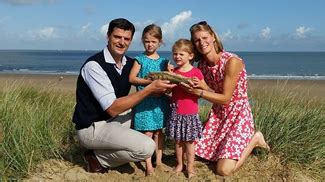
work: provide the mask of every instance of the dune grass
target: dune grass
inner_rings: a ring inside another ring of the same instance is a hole
[[[255,123],[257,129],[263,132],[267,141],[271,147],[271,152],[279,156],[283,165],[288,165],[297,167],[306,170],[318,179],[325,179],[324,173],[325,169],[325,99],[317,100],[306,93],[296,93],[287,89],[285,83],[283,84],[279,84],[272,89],[262,88],[251,91],[252,110],[254,115]]]
[[[74,104],[74,99],[60,94],[60,93],[51,92],[50,88],[46,90],[40,90],[36,88],[30,88],[15,86],[4,89],[0,95],[0,116],[2,135],[2,139],[0,153],[1,157],[0,162],[0,168],[1,176],[12,179],[19,179],[32,171],[36,164],[43,160],[51,158],[60,158],[63,150],[68,146],[69,137],[73,134],[74,130],[71,121],[71,114]]]
[[[71,118],[75,102],[74,98],[64,93],[51,91],[51,88],[41,90],[31,87],[25,87],[17,85],[4,89],[0,92],[0,162],[0,174],[3,179],[20,179],[32,172],[36,165],[45,160],[51,158],[61,158],[67,150],[73,151],[77,147],[73,144],[75,132]],[[250,99],[257,129],[262,131],[271,147],[271,152],[280,157],[282,165],[294,166],[305,170],[314,174],[315,179],[324,179],[323,173],[324,169],[325,136],[325,105],[323,101],[312,100],[300,94],[294,94],[281,85],[271,90],[261,88],[257,90],[251,90],[251,95]],[[200,108],[200,117],[202,121],[206,120],[209,106],[205,106]]]

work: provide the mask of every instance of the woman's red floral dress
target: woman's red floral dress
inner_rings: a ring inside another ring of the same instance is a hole
[[[231,159],[238,160],[241,156],[242,153],[251,139],[254,133],[254,126],[252,114],[247,95],[247,78],[245,66],[241,72],[235,89],[232,97],[230,103],[226,105],[214,104],[211,109],[206,123],[203,130],[203,136],[196,144],[196,155],[211,161],[216,161],[219,159]],[[222,52],[222,56],[215,66],[210,67],[206,62],[202,62],[198,65],[204,76],[204,78],[209,87],[217,93],[222,93],[225,74],[225,67],[228,60],[235,55],[228,52]]]

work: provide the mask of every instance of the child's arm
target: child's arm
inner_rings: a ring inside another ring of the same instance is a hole
[[[135,60],[133,66],[129,75],[129,82],[134,85],[144,85],[144,86],[149,84],[153,81],[137,77],[138,74],[141,68],[141,65],[136,61]]]

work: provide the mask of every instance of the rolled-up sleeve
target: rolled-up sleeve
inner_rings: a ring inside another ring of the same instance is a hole
[[[85,64],[81,71],[81,74],[85,82],[88,86],[92,92],[97,101],[99,102],[103,110],[105,110],[112,105],[112,104],[116,99],[116,97],[114,89],[108,76],[106,73],[97,62],[93,61],[89,61],[89,62]]]

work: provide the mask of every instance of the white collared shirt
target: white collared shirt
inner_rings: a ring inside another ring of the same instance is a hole
[[[107,74],[106,73],[99,64],[95,61],[88,61],[84,66],[81,71],[81,74],[85,82],[88,86],[92,92],[97,101],[99,102],[101,106],[104,111],[112,105],[112,104],[116,99],[116,97],[114,89],[112,84]],[[107,47],[105,47],[103,51],[104,53],[105,62],[114,64],[116,69],[119,74],[121,74],[124,66],[125,65],[127,60],[125,56],[123,56],[122,61],[122,67],[119,69],[117,66],[115,61],[109,51]]]

